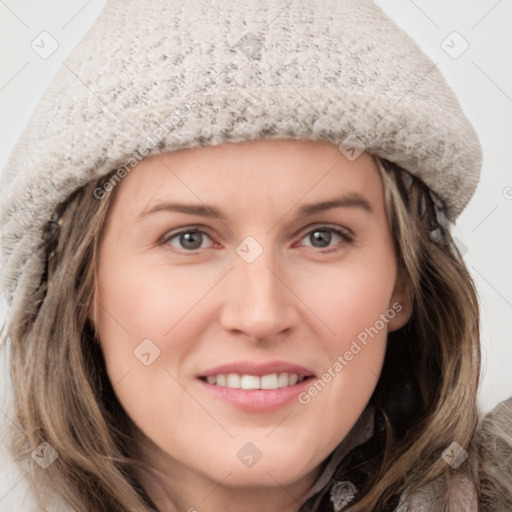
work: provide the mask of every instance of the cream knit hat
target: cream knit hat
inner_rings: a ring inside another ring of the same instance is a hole
[[[2,277],[0,285],[10,303],[38,287],[43,271],[42,231],[57,205],[85,183],[117,169],[121,178],[145,156],[188,147],[263,138],[322,139],[338,145],[347,158],[354,160],[362,149],[395,163],[422,179],[444,202],[448,218],[454,221],[469,201],[478,182],[482,158],[479,139],[436,65],[370,0],[110,0],[87,35],[65,61],[32,116],[4,169],[0,200]]]

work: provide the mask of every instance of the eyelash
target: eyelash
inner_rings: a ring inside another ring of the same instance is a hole
[[[189,250],[183,249],[179,251],[172,247],[169,243],[171,240],[187,233],[200,233],[205,235],[213,241],[212,237],[205,231],[199,227],[191,226],[187,228],[163,237],[159,242],[160,245],[169,247],[171,251],[180,254],[196,254],[200,249]],[[349,244],[353,242],[355,238],[349,230],[345,229],[335,228],[324,225],[320,225],[311,229],[302,236],[299,241],[303,239],[317,231],[325,231],[333,233],[339,236],[343,241],[339,243],[344,243]],[[321,253],[330,253],[339,249],[334,246],[330,246],[325,248],[319,248]],[[313,248],[313,246],[308,246]]]

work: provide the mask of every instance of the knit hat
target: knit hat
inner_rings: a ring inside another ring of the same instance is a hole
[[[479,139],[438,68],[403,30],[397,27],[371,0],[214,0],[109,0],[93,27],[64,62],[39,103],[3,171],[0,202],[2,276],[0,286],[10,303],[39,287],[44,265],[42,231],[58,204],[83,185],[116,169],[120,179],[144,157],[184,148],[263,138],[285,138],[323,140],[336,144],[348,159],[355,159],[363,150],[397,164],[422,180],[443,200],[448,218],[453,222],[470,200],[478,181],[482,158]],[[107,192],[100,189],[98,200]]]

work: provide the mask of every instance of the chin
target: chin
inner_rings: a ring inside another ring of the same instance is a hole
[[[213,462],[208,472],[208,477],[217,482],[221,481],[229,474],[225,481],[225,485],[240,487],[274,487],[278,484],[282,486],[288,486],[310,475],[318,468],[321,463],[308,460],[308,456],[299,450],[294,454],[289,453],[285,450],[281,451],[277,448],[268,451],[268,455],[264,453],[258,454],[253,446],[246,443],[230,462],[224,454],[220,454],[217,460],[218,464],[215,464],[215,458],[211,456],[209,461]]]

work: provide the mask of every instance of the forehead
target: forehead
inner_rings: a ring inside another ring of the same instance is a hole
[[[358,194],[366,196],[369,202],[379,203],[382,195],[382,182],[376,159],[365,151],[352,162],[333,144],[327,142],[284,139],[266,139],[185,149],[145,158],[116,187],[113,202],[129,205],[131,212],[141,212],[162,200],[184,200],[196,203],[201,202],[218,205],[224,210],[240,208],[244,210],[263,211],[267,208],[289,208],[300,203],[330,199],[343,194]]]

